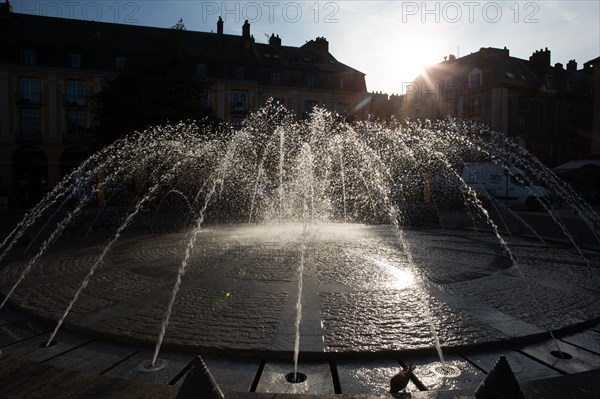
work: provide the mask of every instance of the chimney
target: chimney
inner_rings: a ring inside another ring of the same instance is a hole
[[[540,78],[544,76],[548,70],[550,66],[550,52],[547,47],[543,50],[536,51],[529,57],[530,65],[531,63],[531,68],[536,75]]]
[[[273,34],[272,34],[269,39],[269,46],[274,48],[278,48],[281,47],[281,40],[278,35],[276,36]]]
[[[221,36],[223,35],[224,22],[223,21],[220,15],[217,24],[217,34]]]
[[[0,16],[4,17],[8,17],[9,15],[13,13],[13,9],[11,4],[10,4],[9,0],[7,0],[2,4],[0,6]]]
[[[329,52],[328,47],[328,42],[325,37],[317,37],[315,41],[315,46],[317,50],[319,53],[323,53],[325,54]]]
[[[456,60],[456,56],[453,54],[449,54],[449,59],[448,57],[449,61],[454,61]]]
[[[243,38],[248,39],[250,39],[250,25],[247,19],[245,22],[242,28],[242,34]]]
[[[536,51],[529,57],[529,61],[533,63],[536,67],[549,67],[550,65],[550,56],[551,52],[549,51],[547,47],[543,50]]]
[[[567,64],[567,70],[570,71],[577,71],[577,62],[573,59],[574,60],[570,60]]]
[[[563,64],[561,63],[555,63],[555,68],[561,70],[563,69]]]

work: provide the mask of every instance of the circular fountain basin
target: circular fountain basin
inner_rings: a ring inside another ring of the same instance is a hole
[[[545,331],[573,327],[600,318],[598,256],[588,253],[587,261],[572,250],[550,246],[523,238],[507,239],[516,266],[493,235],[460,231],[403,231],[404,249],[392,227],[383,225],[337,224],[304,225],[299,224],[207,226],[198,236],[176,300],[163,345],[212,353],[256,354],[262,352],[289,354],[294,348],[296,305],[300,262],[304,262],[300,351],[306,356],[313,354],[431,350],[434,346],[432,324],[443,348],[470,346],[545,335]],[[186,232],[124,236],[111,250],[66,318],[65,327],[124,342],[155,344],[190,235]],[[15,306],[43,319],[58,320],[104,246],[71,241],[57,246],[37,262],[10,299]],[[0,275],[0,288],[5,295],[24,269],[25,262],[8,263]]]

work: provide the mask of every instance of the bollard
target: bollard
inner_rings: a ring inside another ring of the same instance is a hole
[[[224,399],[224,396],[213,377],[200,356],[198,356],[192,361],[192,365],[186,376],[178,393],[175,399],[190,399],[194,398],[213,399]]]
[[[520,389],[518,382],[511,369],[508,362],[504,356],[500,356],[495,364],[475,392],[475,397],[478,399],[525,399]]]

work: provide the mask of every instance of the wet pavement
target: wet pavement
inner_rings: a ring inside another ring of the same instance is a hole
[[[375,356],[358,355],[351,358],[320,359],[300,362],[298,371],[308,376],[305,382],[292,384],[284,378],[294,370],[291,358],[286,361],[263,357],[247,358],[238,356],[233,352],[226,356],[201,355],[226,398],[292,398],[291,393],[317,398],[334,398],[340,395],[352,398],[393,398],[388,392],[390,378],[404,365],[413,364],[417,367],[405,393],[394,397],[419,399],[470,398],[500,357],[505,356],[511,369],[527,399],[596,399],[600,393],[600,354],[594,350],[600,345],[600,327],[596,325],[582,332],[563,336],[557,341],[562,351],[570,355],[570,359],[559,359],[552,355],[556,344],[549,339],[518,347],[506,346],[494,349],[462,350],[446,355],[443,368],[435,354],[382,354]],[[163,350],[159,357],[160,366],[153,370],[145,367],[153,354],[149,348],[117,344],[63,331],[58,334],[56,345],[47,348],[42,345],[48,337],[50,326],[29,319],[21,313],[4,308],[0,313],[0,398],[46,398],[51,397],[90,398],[173,398],[177,396],[187,375],[191,362],[198,353]]]
[[[75,304],[53,347],[40,348],[104,245],[70,237],[52,248],[31,270],[11,299],[11,307],[0,310],[0,380],[12,382],[0,386],[0,397],[60,397],[62,392],[71,397],[175,397],[193,358],[200,353],[227,397],[286,397],[284,393],[295,392],[324,398],[342,394],[354,397],[388,397],[389,380],[403,365],[416,364],[415,377],[406,388],[412,398],[470,398],[500,355],[506,356],[527,398],[594,398],[600,395],[596,372],[600,367],[600,327],[598,254],[584,250],[582,255],[570,248],[536,241],[534,237],[507,237],[510,255],[490,233],[450,229],[404,231],[405,247],[400,246],[395,232],[385,226],[329,225],[302,235],[302,229],[292,225],[264,228],[231,225],[208,228],[200,235],[184,277],[159,358],[165,368],[150,372],[143,367],[151,358],[165,307],[184,253],[187,234],[128,234],[113,248]],[[309,375],[305,383],[291,384],[284,379],[293,370],[292,359],[299,264],[304,257],[302,317],[299,371]],[[14,259],[2,265],[0,288],[5,294],[27,263]],[[440,375],[430,320],[440,341],[447,365],[456,366],[457,375]],[[556,344],[570,359],[556,358]],[[38,382],[32,370],[50,377]],[[547,330],[552,328],[559,341],[550,340]]]
[[[166,347],[202,350],[217,354],[238,351],[285,353],[293,352],[299,266],[303,265],[301,352],[309,353],[417,351],[433,348],[436,334],[443,349],[515,340],[583,324],[600,318],[600,289],[599,256],[588,251],[583,258],[577,251],[521,238],[507,238],[508,248],[502,246],[494,235],[478,232],[429,230],[403,232],[404,246],[399,245],[395,232],[387,226],[328,224],[304,231],[300,225],[255,226],[235,225],[209,227],[201,233],[186,270],[173,310],[164,343]],[[172,233],[125,237],[117,243],[99,267],[67,317],[65,326],[93,336],[124,342],[155,344],[185,248],[187,233]],[[84,244],[71,240],[54,247],[33,266],[9,301],[17,308],[45,320],[58,320],[104,246],[100,244]],[[27,263],[23,261],[6,265],[0,274],[0,288],[5,294],[20,277]]]

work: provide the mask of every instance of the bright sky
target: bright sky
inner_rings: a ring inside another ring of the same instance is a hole
[[[380,91],[390,94],[403,92],[403,86],[420,74],[422,67],[440,62],[449,54],[461,56],[477,51],[482,47],[509,48],[511,56],[527,59],[534,51],[547,47],[551,52],[551,62],[565,64],[574,58],[581,69],[584,62],[600,56],[600,2],[595,0],[575,1],[519,1],[509,0],[487,1],[371,1],[362,0],[310,1],[267,0],[249,1],[139,0],[135,1],[97,0],[34,1],[11,0],[15,12],[158,27],[171,27],[182,17],[187,30],[216,31],[216,22],[220,14],[225,21],[225,33],[239,35],[245,18],[251,23],[251,32],[258,43],[266,43],[271,33],[279,34],[283,45],[300,46],[309,40],[322,36],[328,39],[330,52],[340,61],[365,73],[368,91]]]

